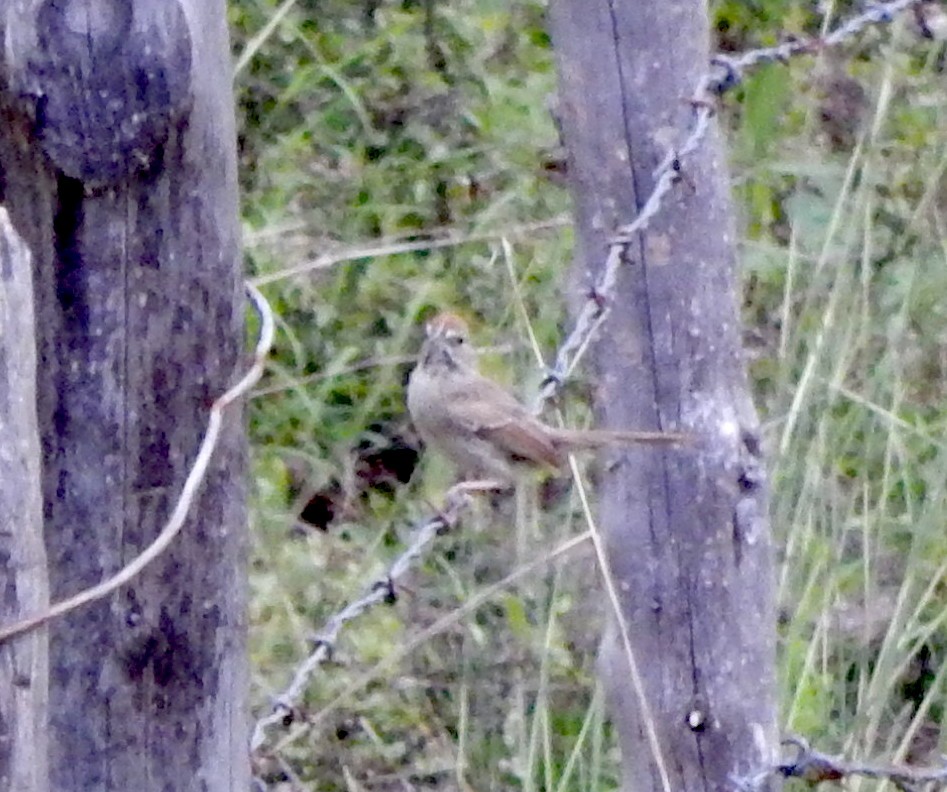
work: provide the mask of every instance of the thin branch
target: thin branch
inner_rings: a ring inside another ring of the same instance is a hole
[[[254,390],[249,394],[249,398],[253,399],[297,389],[330,379],[339,378],[375,368],[386,368],[405,365],[412,363],[417,359],[417,354],[406,354],[364,359],[345,366],[341,366],[335,369],[331,368],[293,379],[289,381],[262,387]]]
[[[232,403],[249,391],[262,375],[266,358],[272,345],[275,327],[272,312],[266,300],[256,288],[247,283],[246,288],[260,316],[261,326],[252,366],[238,383],[217,399],[210,408],[207,429],[192,467],[184,483],[181,493],[168,521],[153,542],[140,554],[113,576],[98,584],[53,605],[44,612],[0,629],[0,643],[32,631],[56,618],[103,598],[131,581],[168,549],[182,528],[205,477],[223,426],[223,411]]]
[[[489,231],[431,239],[352,247],[321,255],[310,261],[250,279],[251,283],[258,286],[332,267],[340,263],[361,259],[446,248],[532,234],[540,231],[564,227],[571,224],[571,219],[563,216],[552,218],[494,231]]]
[[[249,40],[238,57],[233,69],[233,76],[235,80],[255,56],[296,3],[296,0],[285,0],[282,4],[273,14],[256,36]]]
[[[659,774],[664,792],[671,792],[671,785],[666,763],[657,733],[653,712],[647,697],[637,661],[632,645],[628,626],[623,616],[622,609],[604,541],[592,514],[591,506],[574,457],[570,455],[569,462],[574,484],[577,488],[583,512],[594,545],[598,567],[601,571],[610,606],[617,624],[635,695],[638,701],[645,729],[647,740]]]

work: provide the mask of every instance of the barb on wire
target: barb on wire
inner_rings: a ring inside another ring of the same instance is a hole
[[[269,729],[278,724],[286,728],[295,720],[299,711],[298,705],[312,676],[320,666],[330,660],[335,649],[339,633],[344,626],[375,606],[381,604],[392,604],[396,597],[395,585],[426,552],[436,537],[455,528],[469,501],[469,492],[496,488],[495,482],[464,482],[451,488],[447,494],[445,507],[437,514],[425,520],[415,528],[409,545],[398,557],[383,576],[370,585],[363,595],[335,614],[318,634],[313,637],[313,651],[297,668],[290,683],[280,695],[275,698],[271,711],[256,722],[251,739],[251,752],[257,752],[265,743]]]
[[[838,782],[855,775],[876,780],[886,780],[903,792],[920,792],[926,785],[939,784],[942,789],[947,782],[947,761],[936,767],[911,767],[900,765],[863,764],[849,761],[817,751],[804,738],[792,735],[785,738],[782,744],[795,746],[797,755],[791,761],[783,762],[747,777],[731,778],[734,788],[740,792],[762,792],[771,778],[797,778],[813,786],[826,781]]]
[[[870,26],[890,22],[900,13],[921,4],[924,0],[890,0],[872,4],[862,13],[847,20],[823,37],[796,38],[771,47],[750,50],[737,56],[717,55],[712,59],[712,65],[717,66],[723,72],[712,76],[705,86],[718,96],[740,83],[746,71],[765,63],[785,62],[797,55],[814,53],[843,43]]]
[[[223,426],[223,413],[226,407],[248,392],[261,377],[266,358],[272,345],[275,331],[275,322],[268,302],[256,288],[248,283],[246,289],[260,317],[261,325],[253,363],[238,383],[217,399],[211,406],[206,431],[193,464],[185,480],[181,493],[167,522],[153,542],[117,573],[106,580],[53,605],[44,612],[0,629],[0,643],[32,631],[65,614],[103,598],[130,582],[146,567],[166,551],[180,532],[205,477]]]
[[[823,37],[794,39],[777,46],[748,51],[738,56],[716,55],[711,61],[711,68],[699,81],[691,100],[692,114],[686,138],[678,149],[669,152],[653,174],[655,185],[634,221],[619,228],[609,243],[607,255],[598,277],[576,319],[573,329],[559,348],[553,364],[547,372],[535,405],[538,411],[557,395],[584,355],[608,314],[618,274],[629,247],[638,234],[646,229],[662,207],[665,196],[680,181],[684,161],[695,152],[706,135],[715,111],[715,99],[740,84],[748,71],[765,63],[786,61],[794,56],[812,53],[841,44],[869,26],[891,21],[897,14],[920,4],[923,0],[891,0],[871,5],[865,12],[844,22]]]

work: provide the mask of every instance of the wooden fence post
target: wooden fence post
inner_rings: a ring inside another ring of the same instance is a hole
[[[770,768],[776,758],[775,623],[765,476],[758,425],[742,360],[735,235],[726,157],[713,127],[696,152],[681,163],[679,180],[650,226],[627,245],[609,318],[595,347],[597,409],[603,426],[692,431],[697,438],[693,448],[661,453],[637,448],[616,454],[602,477],[600,522],[606,534],[610,566],[645,696],[639,696],[619,629],[610,629],[602,646],[601,669],[622,746],[625,792],[681,792],[732,788],[734,777]],[[577,214],[578,270],[585,279],[601,267],[616,229],[634,220],[655,185],[655,170],[682,141],[693,113],[691,98],[710,64],[708,8],[699,0],[553,0],[550,14],[560,82],[560,111]]]
[[[5,210],[0,209],[0,591],[0,619],[7,624],[44,610],[48,605],[48,584],[42,520],[42,495],[40,483],[40,446],[36,412],[36,358],[31,259],[27,247],[13,227]],[[0,647],[0,788],[25,792],[46,792],[48,788],[47,759],[47,703],[48,647],[47,630],[41,629]]]
[[[38,341],[38,417],[43,459],[42,484],[51,599],[58,600],[105,579],[149,544],[166,520],[196,453],[211,404],[238,374],[244,338],[231,68],[224,0],[9,0],[0,11],[6,49],[0,76],[0,188],[14,225],[32,250]],[[233,411],[204,486],[180,537],[140,578],[111,597],[50,624],[49,774],[51,788],[64,792],[96,790],[243,790],[248,788],[245,631],[245,440],[239,409]]]

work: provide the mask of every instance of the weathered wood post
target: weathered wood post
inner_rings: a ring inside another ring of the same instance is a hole
[[[0,197],[32,253],[38,338],[38,418],[43,457],[42,484],[51,599],[59,600],[112,574],[153,539],[170,512],[203,434],[208,408],[238,372],[244,340],[231,71],[224,0],[5,0],[0,17],[5,45],[0,81]],[[99,790],[244,790],[249,786],[245,705],[247,674],[245,651],[245,453],[241,418],[235,410],[190,519],[174,546],[131,585],[103,601],[50,624],[49,787],[60,792]]]
[[[27,247],[15,231],[6,212],[0,208],[0,592],[0,620],[9,624],[48,607],[48,580],[43,539],[40,443],[36,412],[36,353],[31,261]],[[22,792],[45,792],[49,789],[47,767],[47,701],[48,649],[47,630],[41,629],[0,647],[0,789]]]
[[[735,237],[725,156],[715,129],[684,165],[680,183],[648,230],[629,245],[609,319],[594,352],[597,375],[597,406],[605,426],[694,430],[699,439],[695,449],[659,454],[650,448],[625,451],[601,478],[601,523],[607,535],[611,568],[641,673],[647,708],[636,693],[618,630],[611,631],[603,644],[601,666],[620,740],[626,792],[719,790],[732,788],[732,777],[769,767],[776,751],[775,624],[765,486],[757,423],[742,362]],[[655,185],[654,172],[688,127],[693,92],[710,62],[707,7],[701,0],[552,0],[551,20],[560,78],[560,108],[578,224],[577,266],[583,280],[600,267],[616,228],[632,221]],[[649,720],[662,758],[656,760]]]

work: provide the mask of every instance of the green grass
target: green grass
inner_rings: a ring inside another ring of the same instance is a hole
[[[371,455],[397,441],[414,443],[401,389],[426,316],[449,305],[471,317],[490,372],[532,394],[541,376],[528,330],[547,357],[567,328],[562,300],[572,255],[567,196],[541,164],[555,155],[556,131],[546,106],[556,82],[541,2],[472,0],[432,6],[417,2],[297,3],[270,29],[277,5],[269,0],[243,0],[230,4],[236,53],[253,44],[237,78],[247,264],[279,315],[277,351],[250,407],[254,477],[251,634],[254,707],[262,712],[310,649],[309,636],[385,569],[449,481],[441,465],[424,458],[410,483],[365,487]],[[889,31],[868,33],[836,60],[807,58],[755,74],[726,105],[734,186],[741,220],[747,360],[765,429],[772,481],[771,517],[778,550],[779,688],[783,725],[823,750],[866,760],[932,759],[943,747],[947,534],[944,529],[947,294],[947,102],[943,89],[944,44],[919,39],[900,22]],[[575,495],[539,496],[476,511],[461,530],[443,538],[400,591],[396,605],[375,610],[344,631],[332,662],[316,675],[301,705],[314,726],[286,740],[266,770],[312,790],[442,789],[580,791],[618,788],[618,755],[593,668],[602,600],[589,551],[581,552],[497,586],[529,561],[586,528]],[[819,28],[807,4],[773,0],[750,5],[719,3],[715,18],[723,45],[740,48]],[[862,120],[842,146],[827,102],[849,78],[863,90]],[[326,531],[299,522],[299,508],[315,493],[322,493],[337,514]],[[433,241],[430,250],[349,255],[348,250]],[[580,383],[569,390],[567,421],[581,422],[587,395]],[[321,264],[299,275],[286,271],[321,258]],[[851,781],[850,789],[878,790],[880,783]]]

